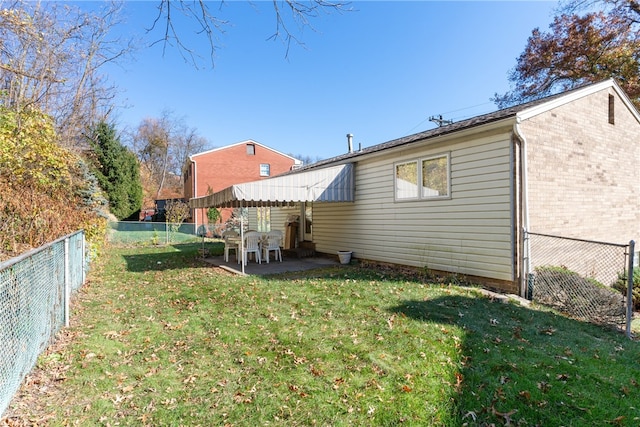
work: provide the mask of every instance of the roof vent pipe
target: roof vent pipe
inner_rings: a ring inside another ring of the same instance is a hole
[[[347,137],[348,145],[348,153],[352,153],[353,151],[353,135],[351,134],[347,134],[346,137]]]

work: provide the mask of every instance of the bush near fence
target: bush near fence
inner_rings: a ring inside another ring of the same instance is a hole
[[[79,231],[0,264],[0,415],[5,411],[24,378],[34,366],[40,353],[46,349],[58,330],[67,323],[69,314],[69,301],[71,293],[79,289],[84,282],[88,268],[88,261],[84,231]]]
[[[534,233],[525,233],[525,238],[529,246],[529,262],[531,270],[529,274],[530,298],[537,302],[552,307],[577,319],[599,324],[618,326],[631,320],[627,318],[626,296],[626,279],[623,293],[613,286],[622,277],[626,277],[628,257],[628,245],[592,241]]]
[[[624,324],[626,314],[624,297],[616,290],[605,286],[592,279],[585,278],[576,273],[561,267],[540,267],[535,269],[534,301],[550,306],[569,314],[576,319],[599,324],[612,325]]]

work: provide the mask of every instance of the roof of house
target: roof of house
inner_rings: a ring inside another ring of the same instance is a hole
[[[196,157],[209,154],[215,152],[224,150],[235,147],[239,145],[253,144],[255,145],[271,151],[281,156],[289,158],[293,160],[295,164],[301,164],[302,161],[291,156],[283,153],[279,151],[251,139],[246,140],[242,141],[236,143],[225,146],[212,149],[189,156],[190,160],[193,161],[193,158]]]
[[[353,152],[347,153],[284,173],[274,177],[255,182],[235,185],[209,196],[191,199],[190,203],[191,207],[200,208],[211,206],[250,206],[254,204],[276,203],[304,201],[353,201],[354,169],[352,165],[358,157],[414,143],[508,119],[514,124],[596,92],[610,87],[616,91],[635,117],[640,123],[640,115],[626,95],[613,80],[607,80],[602,82],[579,87],[565,92],[457,122],[444,126],[396,139]]]
[[[513,118],[527,119],[550,109],[609,87],[613,87],[617,91],[640,122],[640,115],[624,92],[612,78],[598,83],[586,84],[564,92],[492,112],[456,122],[440,127],[406,136],[341,155],[314,163],[288,173],[297,173],[307,169],[323,167],[329,164],[344,162],[357,157],[409,144],[418,141],[422,141],[506,119]]]

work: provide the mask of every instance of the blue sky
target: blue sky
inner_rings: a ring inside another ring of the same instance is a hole
[[[217,2],[211,3],[218,17],[228,21],[224,34],[219,35],[214,68],[208,61],[209,48],[206,39],[195,35],[192,27],[181,32],[184,42],[196,48],[203,58],[199,70],[184,60],[176,50],[169,49],[163,54],[161,44],[137,52],[135,61],[108,68],[110,79],[120,90],[119,102],[128,106],[117,111],[118,126],[134,128],[146,117],[159,117],[163,110],[170,110],[209,141],[210,149],[252,139],[287,154],[307,156],[315,161],[342,154],[347,151],[346,133],[354,134],[354,147],[366,147],[435,127],[428,117],[441,114],[447,119],[458,120],[496,110],[490,98],[509,89],[508,76],[533,29],[548,29],[557,2],[526,1],[407,1],[356,1],[351,3],[352,12],[323,14],[312,21],[313,28],[296,29],[295,33],[305,46],[292,44],[288,52],[283,42],[267,40],[276,30],[272,2],[226,1],[222,6]],[[158,1],[138,1],[125,4],[126,32],[143,34],[153,21]],[[146,36],[148,41],[162,37],[160,32]]]

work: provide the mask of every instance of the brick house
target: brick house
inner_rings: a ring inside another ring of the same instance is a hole
[[[192,198],[204,196],[221,190],[234,184],[259,180],[290,171],[301,165],[301,161],[252,140],[247,140],[227,146],[206,151],[190,156],[188,166],[184,174],[184,197],[187,201]],[[192,209],[192,220],[196,226],[207,223],[206,209]],[[230,218],[232,209],[222,209],[222,223]]]
[[[309,165],[284,175],[251,184],[243,184],[235,191],[225,190],[210,197],[190,200],[191,207],[237,204],[247,206],[278,202],[290,209],[293,202],[300,203],[300,218],[312,217],[313,225],[303,239],[312,241],[318,253],[333,254],[342,250],[352,251],[355,258],[410,266],[474,277],[479,281],[508,292],[524,294],[529,259],[523,231],[624,244],[640,237],[640,114],[628,97],[614,80],[606,80],[545,98],[396,139]]]

